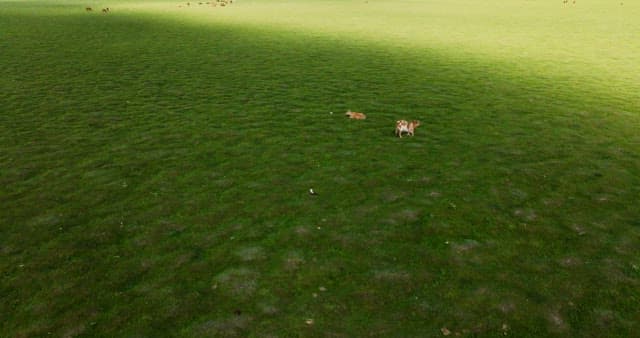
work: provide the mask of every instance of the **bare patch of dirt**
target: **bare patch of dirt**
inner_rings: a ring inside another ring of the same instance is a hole
[[[333,179],[334,182],[338,184],[344,184],[349,182],[350,181],[346,178],[342,176],[335,176]]]
[[[517,307],[515,303],[511,301],[504,301],[498,305],[498,307],[502,313],[508,314],[511,313],[515,311]]]
[[[234,314],[231,316],[223,319],[215,320],[211,320],[201,324],[197,331],[204,336],[219,337],[239,337],[243,336],[243,330],[247,329],[254,318],[244,315],[238,315]]]
[[[305,260],[302,254],[298,252],[289,252],[284,258],[284,269],[287,271],[294,271],[299,269],[305,264]]]
[[[563,318],[558,309],[554,309],[547,314],[547,319],[549,323],[550,329],[551,331],[556,332],[563,332],[567,330],[568,330],[569,326],[566,322],[564,318]]]
[[[420,216],[420,212],[416,210],[408,209],[404,209],[392,215],[391,218],[387,219],[386,222],[391,225],[395,225],[414,222],[418,220]]]
[[[614,311],[607,309],[596,309],[595,308],[594,313],[596,317],[596,321],[597,325],[603,328],[609,327],[611,324],[615,319],[616,315]]]
[[[382,195],[382,200],[387,203],[395,202],[396,201],[401,199],[406,196],[406,192],[396,191],[390,191],[392,192],[387,192]]]
[[[578,258],[574,257],[564,257],[559,260],[559,264],[563,267],[567,268],[582,265],[582,260]]]
[[[514,189],[510,189],[510,193],[513,198],[519,201],[523,201],[527,199],[529,195],[528,194],[528,193],[524,191],[519,189],[513,188]]]
[[[257,289],[258,283],[257,279],[258,275],[256,272],[247,268],[230,268],[217,275],[214,279],[214,284],[212,288],[231,294],[232,296],[244,299],[251,297]]]
[[[405,271],[397,270],[391,270],[388,269],[384,270],[378,270],[373,272],[373,275],[376,280],[387,282],[408,282],[411,278],[411,274]]]
[[[557,208],[562,206],[563,205],[563,201],[561,199],[557,198],[545,198],[547,199],[543,199],[542,201],[544,205],[549,207],[553,207]]]
[[[5,244],[0,247],[0,253],[5,255],[9,255],[15,253],[19,251],[18,249],[9,245]]]
[[[174,268],[177,268],[183,265],[188,262],[192,259],[192,254],[190,253],[186,253],[178,256],[175,260],[174,264]]]
[[[263,314],[268,315],[274,315],[278,313],[279,311],[277,307],[271,304],[260,304],[259,307],[260,310]]]
[[[31,226],[55,226],[61,223],[61,218],[58,214],[52,213],[47,213],[40,215],[36,216],[29,220],[27,224]]]
[[[431,191],[429,194],[430,197],[437,198],[441,196],[442,194],[439,192],[435,191]]]
[[[228,188],[232,186],[235,182],[231,179],[225,178],[224,177],[213,181],[213,185],[214,185],[221,188]]]
[[[68,338],[75,337],[82,334],[86,331],[87,327],[86,323],[81,323],[67,330],[62,336],[64,338]]]
[[[461,242],[455,243],[451,243],[451,246],[452,250],[459,254],[468,252],[474,249],[479,247],[481,244],[477,241],[472,239],[468,239]]]
[[[253,246],[242,248],[235,252],[236,256],[240,258],[240,259],[245,262],[261,260],[267,257],[263,248],[258,246]]]
[[[299,226],[295,228],[294,231],[298,236],[303,236],[301,237],[307,236],[310,232],[309,227]]]
[[[513,211],[514,216],[518,217],[527,221],[532,221],[536,220],[538,216],[537,215],[535,211],[535,210],[528,208],[526,209],[517,209]]]
[[[587,233],[585,228],[583,225],[575,224],[573,226],[572,224],[572,229],[580,236],[582,236],[586,234]]]

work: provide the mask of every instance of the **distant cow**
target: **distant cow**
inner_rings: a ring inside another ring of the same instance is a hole
[[[87,7],[84,9],[88,12],[92,11],[93,9],[91,7]]]
[[[366,115],[362,113],[358,112],[353,112],[349,110],[348,110],[345,115],[346,115],[351,119],[363,120],[366,119]]]
[[[414,120],[410,122],[409,122],[405,120],[398,120],[396,123],[396,129],[395,131],[396,135],[402,138],[402,134],[406,132],[409,136],[414,136],[414,132],[417,127],[420,126],[420,121]]]
[[[106,14],[107,13],[111,10],[107,7],[108,8],[104,8],[103,7],[102,12]]]

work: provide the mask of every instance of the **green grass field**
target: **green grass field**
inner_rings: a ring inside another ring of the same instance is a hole
[[[0,336],[204,337],[233,336],[270,337],[320,336],[355,337],[503,336],[630,337],[640,331],[640,71],[640,4],[629,1],[579,0],[575,4],[558,1],[506,0],[351,1],[239,0],[226,7],[176,1],[0,1]],[[415,137],[394,137],[396,119],[422,120]],[[352,121],[343,115],[349,109],[366,113],[366,121]]]

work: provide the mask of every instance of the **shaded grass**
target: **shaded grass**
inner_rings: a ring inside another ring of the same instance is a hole
[[[638,84],[611,78],[619,92],[599,82],[607,73],[588,74],[541,72],[546,62],[532,61],[527,67],[476,54],[414,44],[406,47],[371,42],[368,30],[346,41],[344,31],[289,30],[277,23],[255,27],[235,17],[186,16],[182,23],[173,21],[181,13],[145,14],[144,7],[110,15],[64,15],[77,9],[30,2],[2,4],[0,12],[5,32],[1,103],[7,113],[0,116],[2,235],[1,331],[16,335],[172,335],[181,336],[298,334],[303,335],[438,335],[442,326],[459,333],[488,335],[504,333],[536,336],[553,334],[626,336],[635,330],[639,262],[634,252],[639,234],[635,204],[638,195],[637,102],[627,96]],[[424,120],[415,138],[394,139],[393,122],[399,117]],[[366,121],[349,121],[341,114],[349,108],[369,114]],[[273,17],[255,10],[252,19]],[[320,195],[306,194],[312,186]]]

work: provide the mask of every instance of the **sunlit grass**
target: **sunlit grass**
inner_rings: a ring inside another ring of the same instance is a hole
[[[635,16],[640,13],[637,4],[629,3],[623,5],[602,1],[583,1],[576,5],[565,5],[561,2],[509,1],[484,2],[481,7],[474,1],[457,1],[453,4],[449,1],[353,1],[299,2],[279,1],[273,2],[251,1],[223,10],[206,10],[198,6],[176,10],[176,2],[159,3],[156,9],[172,17],[207,24],[232,23],[240,25],[286,29],[315,35],[337,36],[350,40],[365,39],[374,45],[405,49],[416,48],[429,48],[452,55],[479,56],[491,60],[513,63],[524,62],[523,68],[529,68],[539,62],[549,65],[548,71],[566,70],[572,75],[590,76],[597,72],[605,72],[608,77],[616,77],[623,83],[638,79],[635,66],[640,47],[629,42],[639,29]],[[132,7],[148,12],[151,6],[138,4]]]
[[[419,2],[365,1],[290,2],[286,1],[267,2],[255,1],[225,9],[211,10],[197,6],[177,8],[174,2],[158,3],[153,15],[163,12],[166,18],[201,27],[224,24],[239,29],[253,28],[294,31],[302,39],[348,41],[351,45],[374,46],[389,51],[389,63],[408,61],[417,66],[425,55],[447,60],[466,69],[475,64],[483,68],[473,70],[485,73],[489,76],[515,77],[524,82],[539,80],[552,91],[557,90],[559,95],[604,96],[621,106],[618,118],[624,120],[628,112],[625,106],[629,103],[635,105],[640,99],[638,87],[640,76],[636,69],[640,47],[630,41],[640,27],[635,18],[640,12],[639,6],[632,4],[615,4],[602,1],[583,1],[577,5],[552,2],[521,1],[486,3],[479,7],[472,1],[439,1]],[[138,5],[131,8],[149,13],[148,4]]]

